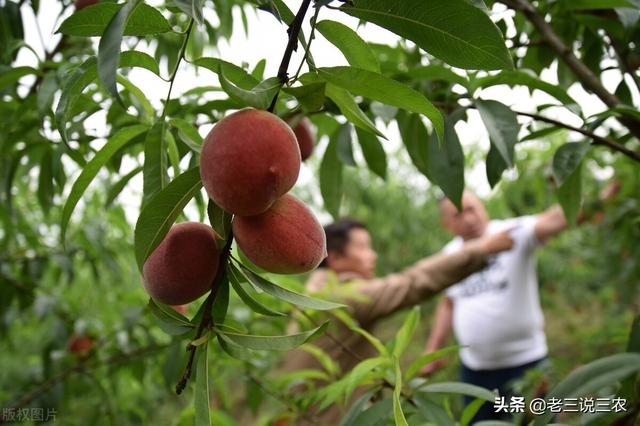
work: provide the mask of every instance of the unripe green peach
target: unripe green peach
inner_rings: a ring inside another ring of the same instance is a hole
[[[243,216],[248,216],[263,213],[281,196],[291,189],[298,177],[300,166],[300,151],[293,131],[283,120],[269,112],[249,108],[234,113],[220,120],[207,135],[202,148],[200,160],[200,172],[203,184],[209,196],[215,203],[228,212]]]
[[[219,265],[219,251],[216,244],[216,234],[210,226],[194,222],[186,222],[173,225],[163,240],[147,259],[143,267],[143,283],[146,290],[153,299],[168,305],[182,305],[192,302],[210,290]]]
[[[293,274],[306,272],[316,268],[327,255],[325,234],[322,227],[314,215],[305,204],[291,195],[287,194],[277,200],[270,209],[263,213],[255,216],[243,217],[236,216],[233,222],[233,230],[238,246],[253,263],[267,271],[280,274]]]

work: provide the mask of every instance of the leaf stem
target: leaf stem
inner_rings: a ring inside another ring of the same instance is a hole
[[[311,22],[311,30],[309,38],[309,41],[306,46],[305,53],[295,74],[292,81],[298,80],[297,79],[304,63],[307,61],[310,50],[311,44],[315,36],[315,31],[320,8],[318,5],[316,8],[314,15],[311,19],[310,24]],[[310,68],[312,68],[311,65],[310,63]]]
[[[162,123],[166,117],[168,104],[169,103],[173,87],[176,75],[181,62],[184,58],[186,50],[187,45],[194,22],[193,18],[190,18],[188,26],[186,31],[186,35],[184,39],[180,49],[178,58],[169,78],[169,83],[170,83],[167,95],[165,101],[161,118]]]

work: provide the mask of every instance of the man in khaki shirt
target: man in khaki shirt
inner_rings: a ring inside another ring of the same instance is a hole
[[[377,278],[375,272],[377,255],[371,244],[371,237],[365,225],[353,220],[345,219],[325,227],[328,255],[319,269],[311,275],[306,285],[308,293],[319,293],[324,297],[336,300],[348,306],[348,312],[363,330],[371,332],[378,321],[404,308],[419,304],[437,294],[449,286],[484,267],[488,256],[512,248],[512,241],[507,231],[465,243],[458,251],[448,254],[438,254],[424,258],[402,271]],[[363,359],[375,356],[375,349],[364,336],[353,331],[338,319],[333,318],[327,332],[312,343],[323,351],[340,366],[341,373],[345,374]],[[321,364],[310,352],[300,349],[287,353],[284,372],[308,369],[322,369]],[[331,424],[340,414],[334,409],[322,416],[322,421]],[[339,285],[330,285],[331,281],[337,281]]]

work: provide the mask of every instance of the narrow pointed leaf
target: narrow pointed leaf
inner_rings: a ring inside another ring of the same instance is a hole
[[[82,171],[77,179],[74,183],[63,208],[61,224],[61,238],[64,242],[67,226],[72,212],[85,191],[100,170],[113,155],[135,137],[146,131],[149,127],[142,125],[135,125],[123,128],[113,135],[109,139],[102,149],[83,167]]]
[[[195,417],[195,426],[208,426],[212,425],[209,407],[210,402],[209,387],[208,353],[208,342],[207,342],[197,347],[196,379],[194,395]]]
[[[308,331],[291,335],[281,336],[248,335],[228,332],[224,332],[218,329],[216,330],[219,336],[224,340],[229,341],[237,345],[248,349],[257,350],[286,351],[293,349],[323,333],[329,323],[326,322],[320,326]]]
[[[309,297],[281,287],[276,284],[271,282],[260,276],[244,266],[240,264],[239,267],[242,272],[252,284],[275,297],[283,300],[298,306],[318,310],[329,310],[344,307],[344,305],[315,298]]]
[[[366,42],[353,30],[345,25],[338,22],[325,20],[317,23],[316,28],[326,39],[341,51],[349,63],[353,67],[365,69],[374,72],[380,72],[380,68],[377,60],[372,50]]]
[[[350,67],[335,67],[331,68],[318,68],[319,76],[333,84],[355,94],[409,111],[425,115],[432,123],[438,135],[442,137],[444,130],[443,118],[439,110],[423,95],[406,85],[377,73],[362,69]]]
[[[429,53],[455,67],[466,69],[513,69],[511,57],[500,31],[484,11],[465,0],[454,0],[426,2],[422,0],[352,0],[340,8],[348,14],[383,27],[402,37],[412,41]]]
[[[149,255],[160,243],[178,216],[187,204],[202,187],[202,183],[200,177],[199,168],[195,167],[183,173],[168,184],[163,190],[152,197],[142,210],[136,224],[135,233],[135,248],[137,264],[140,270]]]

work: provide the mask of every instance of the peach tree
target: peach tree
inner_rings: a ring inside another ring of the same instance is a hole
[[[169,352],[165,377],[180,395],[194,375],[194,414],[197,424],[232,422],[219,410],[210,409],[210,359],[228,356],[228,367],[247,380],[246,397],[255,412],[267,393],[284,402],[287,418],[303,417],[311,405],[325,407],[348,399],[358,384],[368,389],[345,416],[342,425],[373,424],[371,419],[398,424],[467,424],[481,403],[494,400],[494,393],[459,383],[432,383],[416,376],[421,366],[452,349],[420,358],[402,369],[400,362],[419,323],[418,310],[411,311],[393,341],[385,343],[367,335],[379,354],[342,376],[332,360],[320,352],[326,372],[304,372],[270,380],[260,377],[276,363],[265,351],[288,351],[328,331],[325,321],[311,321],[320,310],[346,322],[350,320],[339,303],[303,295],[299,284],[277,274],[305,272],[315,267],[324,255],[324,234],[307,206],[287,193],[294,185],[303,159],[313,166],[325,210],[336,218],[340,216],[346,167],[365,167],[382,180],[392,173],[386,140],[398,139],[415,168],[459,207],[471,151],[479,158],[491,188],[526,159],[518,145],[537,143],[536,150],[552,150],[545,174],[569,220],[575,220],[582,202],[583,180],[593,177],[594,164],[615,168],[626,182],[623,225],[628,237],[618,242],[627,255],[630,280],[640,272],[637,220],[640,216],[637,164],[640,160],[640,75],[640,6],[636,0],[577,0],[573,1],[483,0],[422,1],[418,0],[307,0],[284,2],[280,0],[177,0],[170,2],[61,2],[52,45],[42,36],[42,53],[27,43],[25,33],[32,30],[24,17],[49,14],[51,3],[4,1],[1,5],[0,56],[2,206],[0,212],[3,257],[0,272],[3,311],[37,309],[33,295],[46,272],[73,280],[73,265],[81,255],[96,270],[106,257],[101,240],[114,241],[113,230],[98,226],[88,231],[72,220],[80,204],[85,216],[126,202],[123,191],[141,181],[133,245],[138,270],[129,286],[144,284],[152,297],[147,307],[159,327],[172,337],[170,342],[149,349]],[[640,366],[637,320],[627,349],[577,370],[549,392],[557,397],[592,395],[605,384],[622,383],[617,392],[636,404],[617,421],[630,421],[638,413],[636,379]],[[270,15],[281,24],[282,43],[250,59],[254,67],[212,56],[220,42],[233,42],[234,19],[241,19],[250,40],[261,40],[249,24],[252,14]],[[20,410],[70,375],[129,358],[130,353],[148,354],[143,346],[92,362],[83,357],[57,375],[45,375],[36,389],[6,404]],[[481,121],[491,143],[473,148],[460,142],[460,125]],[[455,421],[438,394],[465,394],[478,398]],[[343,53],[345,66],[314,55],[313,41],[321,36]],[[369,42],[344,21],[386,29],[392,43]],[[132,69],[166,89],[159,104],[135,84]],[[527,110],[493,99],[496,85],[513,97],[532,94]],[[329,379],[330,385],[301,396],[287,393],[295,383]],[[104,205],[84,193],[99,180],[106,183]],[[302,333],[285,333],[293,311],[309,326]],[[175,94],[174,84],[197,73],[201,85]],[[111,246],[108,258],[114,263],[129,247],[121,242]],[[39,207],[46,230],[24,222]],[[200,301],[189,316],[169,306]],[[265,75],[266,64],[279,64],[276,75]],[[195,214],[201,223],[173,224]],[[126,221],[120,213],[115,229],[126,232]],[[241,114],[252,118],[233,123]],[[48,351],[43,364],[53,362]],[[559,134],[561,143],[548,143]],[[190,235],[181,241],[181,228]]]

